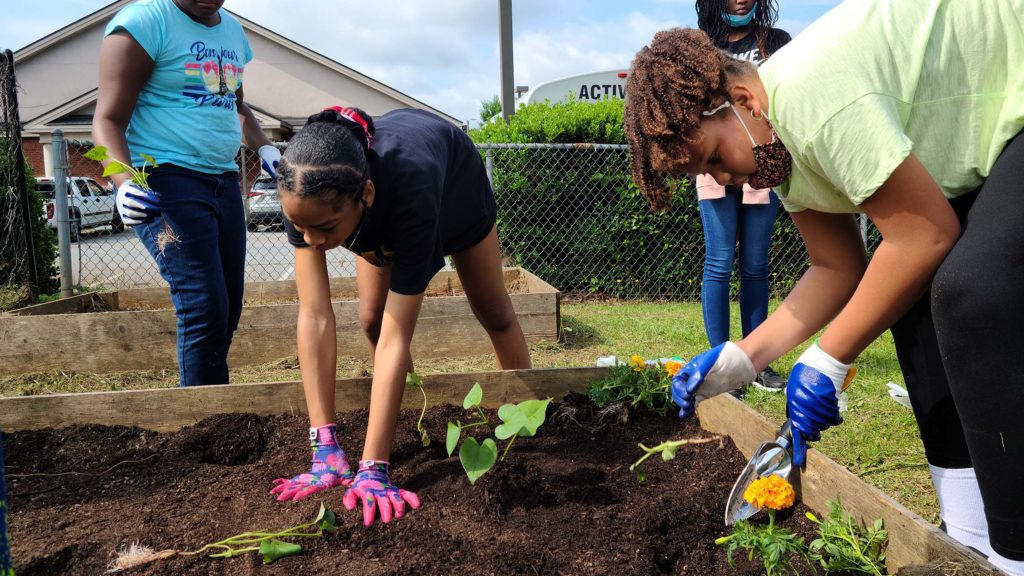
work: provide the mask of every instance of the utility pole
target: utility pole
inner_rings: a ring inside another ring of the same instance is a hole
[[[499,50],[501,66],[501,96],[502,116],[507,121],[514,113],[515,102],[514,96],[513,52],[512,13],[511,0],[499,0]]]

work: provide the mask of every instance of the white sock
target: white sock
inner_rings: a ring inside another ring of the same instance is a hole
[[[988,557],[989,562],[1010,576],[1024,576],[1024,561],[1011,560],[1001,556],[998,553],[994,553]]]
[[[992,557],[994,553],[989,541],[988,529],[981,495],[974,468],[951,469],[929,465],[934,484],[937,492],[940,508],[940,515],[944,523],[947,534],[958,542],[975,549],[984,555]]]

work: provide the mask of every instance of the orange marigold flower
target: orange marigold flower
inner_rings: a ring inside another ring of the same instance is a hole
[[[746,489],[743,496],[746,501],[758,508],[768,508],[774,510],[781,510],[793,506],[795,502],[795,491],[789,482],[779,476],[774,475],[758,478]]]
[[[682,363],[674,360],[670,360],[665,363],[663,367],[666,373],[671,377],[675,376],[682,367]]]
[[[632,355],[630,358],[630,365],[633,367],[634,371],[640,372],[644,369],[645,365],[643,358],[638,355]]]

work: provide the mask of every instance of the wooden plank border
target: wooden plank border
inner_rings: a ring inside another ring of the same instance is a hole
[[[970,574],[1002,574],[996,568],[990,565],[984,557],[954,540],[945,533],[884,493],[863,481],[847,469],[816,450],[810,449],[807,455],[807,464],[802,472],[798,471],[791,478],[802,502],[814,510],[825,514],[829,508],[829,502],[840,496],[843,507],[855,518],[866,525],[881,517],[890,536],[886,559],[889,573],[896,574],[899,568],[909,565],[946,563],[972,567]],[[741,452],[749,458],[760,443],[774,438],[781,423],[776,423],[730,395],[722,394],[699,404],[697,411],[702,427],[708,431],[730,436]]]
[[[306,413],[305,404],[300,381],[167,389],[0,398],[0,429],[7,432],[84,424],[136,426],[161,431],[173,431],[213,415],[240,412],[260,414]],[[960,574],[993,575],[1000,573],[981,556],[955,541],[939,529],[830,459],[813,449],[808,452],[808,466],[792,478],[804,504],[820,513],[828,510],[828,502],[840,496],[845,509],[863,523],[882,517],[890,534],[887,561],[890,575],[905,567],[921,565],[956,567]],[[570,391],[583,392],[591,381],[605,376],[607,368],[555,368],[529,370],[427,375],[424,379],[429,404],[459,404],[475,381],[484,387],[484,405],[488,407],[540,397],[560,398]],[[730,436],[742,453],[749,457],[760,442],[772,437],[779,425],[727,394],[703,402],[697,409],[702,427],[711,432]],[[367,408],[370,399],[370,378],[340,379],[336,384],[337,410]],[[420,395],[406,392],[402,409],[418,409],[421,405]],[[936,568],[935,574],[945,573],[944,568]]]
[[[0,398],[0,430],[7,432],[88,424],[134,426],[160,431],[173,431],[195,423],[204,418],[224,413],[252,413],[264,415],[287,413],[307,413],[301,382],[275,382],[271,383],[221,385],[180,388]],[[606,368],[553,368],[543,369],[428,375],[423,378],[429,405],[448,404],[461,405],[464,397],[474,383],[479,382],[484,389],[483,406],[495,408],[506,402],[517,402],[528,398],[561,397],[571,391],[584,391],[589,382],[605,375]],[[367,378],[337,379],[335,396],[337,411],[360,409],[369,407],[371,379]],[[402,409],[418,409],[423,405],[420,394],[406,391]]]
[[[161,298],[169,303],[166,288],[125,290],[101,295],[86,295],[22,310],[22,315],[0,316],[0,377],[45,370],[100,373],[131,370],[176,369],[176,318],[173,309],[159,307]],[[294,282],[249,283],[247,298],[227,361],[233,367],[256,365],[295,356],[298,304],[287,300],[294,295]],[[489,338],[472,311],[455,272],[442,272],[433,279],[431,294],[456,294],[425,297],[411,344],[414,358],[461,357],[489,354],[492,350]],[[560,338],[560,292],[522,268],[509,268],[503,271],[511,299],[528,344]],[[358,318],[358,300],[340,300],[332,303],[336,317],[337,355],[366,358],[368,353]],[[151,306],[155,308],[106,312],[74,313],[97,309],[97,298],[111,309]],[[350,284],[354,295],[354,278],[332,279],[339,291],[331,297],[343,295],[342,286]]]

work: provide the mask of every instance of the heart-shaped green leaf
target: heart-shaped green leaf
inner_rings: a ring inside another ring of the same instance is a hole
[[[317,526],[322,532],[333,533],[336,529],[336,514],[322,503],[315,521]]]
[[[469,409],[480,404],[482,397],[482,389],[479,383],[475,383],[464,399],[464,409]]]
[[[454,423],[448,422],[447,426],[446,441],[446,446],[448,457],[452,455],[461,435],[461,428]]]
[[[497,457],[497,447],[493,439],[486,438],[481,445],[472,437],[467,437],[460,449],[459,457],[471,485],[488,471],[495,464]]]
[[[82,155],[87,159],[98,161],[102,161],[108,159],[108,149],[103,146],[95,146]]]
[[[417,388],[422,386],[422,379],[414,372],[408,372],[406,379],[406,386],[418,387]]]
[[[504,440],[517,434],[526,437],[534,436],[539,426],[543,424],[546,417],[546,411],[551,399],[543,400],[529,400],[516,404],[505,404],[499,408],[498,415],[503,423],[495,429],[495,437]]]
[[[263,555],[265,565],[284,557],[299,554],[302,550],[301,545],[286,542],[276,539],[264,541],[260,544],[259,552]]]
[[[123,164],[119,162],[112,162],[106,166],[102,174],[104,178],[105,177],[125,172],[127,171],[127,167]]]
[[[154,157],[146,154],[144,153],[140,153],[140,157],[154,167],[158,166],[156,161]]]

